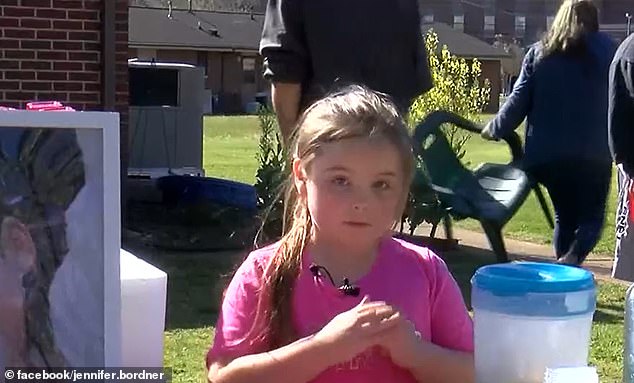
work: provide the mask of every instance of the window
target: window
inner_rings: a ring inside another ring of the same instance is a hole
[[[526,17],[524,16],[515,16],[515,27],[516,35],[521,36],[525,35],[526,27]]]
[[[430,24],[434,23],[434,14],[432,13],[427,13],[423,15],[423,23],[426,24]]]
[[[254,57],[243,57],[242,60],[243,78],[245,83],[250,84],[255,84],[256,80],[255,73],[255,61],[256,61]]]
[[[454,15],[453,20],[453,27],[458,30],[463,31],[464,29],[464,15]]]
[[[485,15],[484,18],[484,32],[486,36],[492,37],[495,31],[495,16],[491,15]]]
[[[491,15],[488,15],[484,17],[484,30],[487,31],[494,32],[495,30],[495,16]]]
[[[207,76],[208,74],[208,53],[205,51],[198,51],[197,54],[197,66],[202,67],[204,70],[204,75]]]

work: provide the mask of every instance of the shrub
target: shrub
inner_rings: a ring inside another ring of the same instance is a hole
[[[259,150],[257,157],[259,165],[256,175],[256,182],[254,186],[258,196],[258,206],[262,223],[261,239],[266,242],[279,237],[282,233],[283,213],[283,196],[282,191],[290,169],[287,165],[286,151],[281,138],[275,114],[269,108],[261,107],[258,112],[258,116],[261,133],[259,141]]]

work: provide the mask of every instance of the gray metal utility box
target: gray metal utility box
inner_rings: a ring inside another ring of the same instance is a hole
[[[203,139],[204,76],[203,69],[189,64],[129,61],[130,102],[129,139],[130,150],[128,175],[158,177],[169,174],[191,174],[204,175],[202,163]]]

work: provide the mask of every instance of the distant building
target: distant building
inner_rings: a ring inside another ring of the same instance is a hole
[[[250,104],[260,97],[269,93],[269,85],[262,77],[262,59],[258,51],[264,16],[260,14],[245,13],[179,9],[152,8],[131,6],[129,10],[129,57],[150,60],[186,63],[204,67],[206,75],[205,86],[213,113],[240,113],[248,110]],[[445,24],[433,23],[422,25],[421,34],[432,27],[438,32],[440,44],[445,44],[455,56],[467,58],[478,58],[482,63],[483,76],[492,82],[491,100],[497,100],[500,88],[500,60],[508,56],[505,52],[473,37],[456,30]],[[488,112],[497,111],[497,102],[492,102]]]
[[[419,0],[421,15],[424,22],[440,22],[448,24],[463,32],[491,43],[496,35],[503,35],[511,39],[515,38],[519,40],[521,45],[528,45],[538,40],[550,25],[561,2],[560,0]],[[618,41],[622,41],[626,36],[627,20],[624,13],[634,14],[634,0],[593,0],[600,12],[600,29],[612,35]]]
[[[262,60],[258,53],[259,44],[263,22],[263,15],[232,12],[196,11],[190,12],[186,9],[151,8],[130,6],[129,11],[129,57],[164,62],[180,62],[203,67],[205,71],[205,85],[207,96],[208,111],[231,114],[244,112],[249,104],[255,101],[257,96],[268,91],[269,86],[262,77]]]

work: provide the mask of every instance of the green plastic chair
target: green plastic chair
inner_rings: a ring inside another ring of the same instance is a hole
[[[473,170],[465,167],[456,156],[440,127],[444,124],[450,124],[473,133],[480,134],[482,129],[475,124],[453,113],[442,111],[436,111],[427,116],[416,128],[414,134],[414,149],[423,162],[426,174],[417,173],[416,177],[424,177],[436,193],[442,207],[449,212],[444,219],[447,236],[452,240],[451,219],[475,218],[479,221],[499,262],[508,262],[508,256],[502,236],[502,229],[522,205],[532,189],[536,195],[550,227],[554,227],[552,216],[539,185],[531,180],[519,166],[523,153],[521,141],[515,131],[502,139],[508,144],[513,159],[507,164],[483,163]]]

